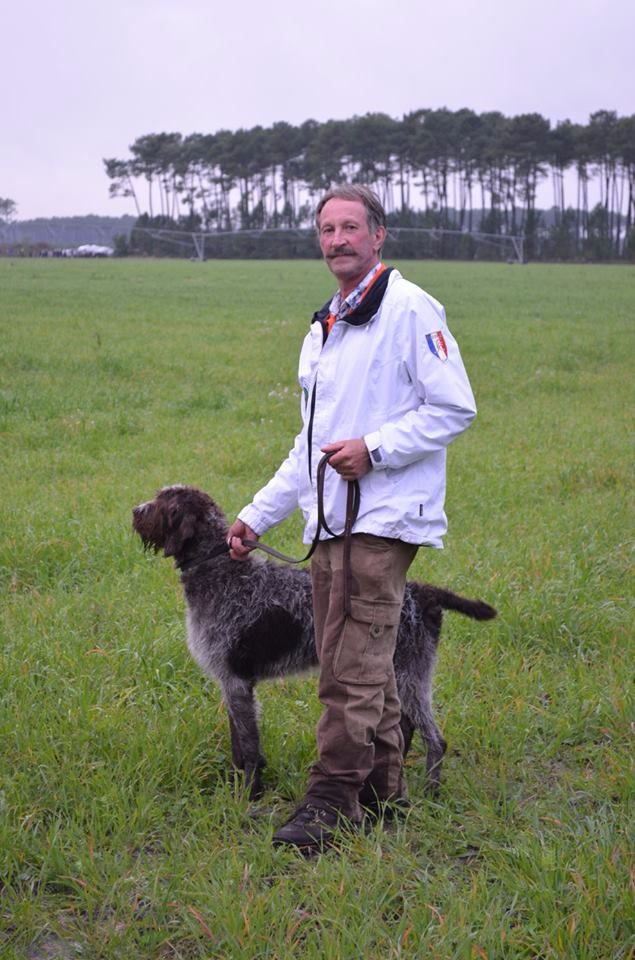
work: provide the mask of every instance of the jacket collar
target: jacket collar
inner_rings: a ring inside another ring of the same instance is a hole
[[[377,312],[385,294],[390,275],[394,268],[388,266],[378,277],[371,286],[366,294],[354,310],[338,322],[344,322],[356,327],[367,323]],[[319,322],[323,329],[324,334],[326,334],[326,319],[329,314],[332,297],[320,309],[315,312],[311,322]]]

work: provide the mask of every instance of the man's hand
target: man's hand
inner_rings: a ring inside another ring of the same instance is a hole
[[[329,465],[345,480],[350,481],[359,479],[372,468],[368,450],[363,439],[349,439],[330,443],[321,448],[323,453],[335,451],[329,460]]]
[[[229,557],[234,560],[243,561],[247,559],[250,553],[253,548],[244,546],[242,542],[244,539],[253,540],[259,540],[258,536],[248,525],[237,519],[229,528],[227,536],[227,542],[230,548]]]

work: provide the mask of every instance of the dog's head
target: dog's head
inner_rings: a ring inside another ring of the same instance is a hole
[[[140,537],[145,547],[158,552],[162,550],[166,557],[174,557],[177,561],[200,542],[220,542],[225,538],[228,527],[226,519],[218,506],[206,493],[194,487],[177,485],[163,488],[154,499],[134,507],[132,513],[132,527]]]

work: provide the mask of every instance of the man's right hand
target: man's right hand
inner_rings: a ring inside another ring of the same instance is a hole
[[[258,540],[259,536],[247,525],[238,519],[229,528],[227,536],[227,542],[230,548],[229,557],[234,560],[243,561],[247,559],[250,553],[253,548],[245,546],[242,541],[245,540]]]

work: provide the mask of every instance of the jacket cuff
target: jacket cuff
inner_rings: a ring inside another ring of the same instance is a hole
[[[363,439],[368,449],[371,465],[374,470],[379,470],[387,468],[381,444],[381,433],[378,431],[365,435]]]
[[[267,532],[269,526],[263,518],[261,513],[251,503],[238,513],[237,518],[248,526],[259,536]]]

